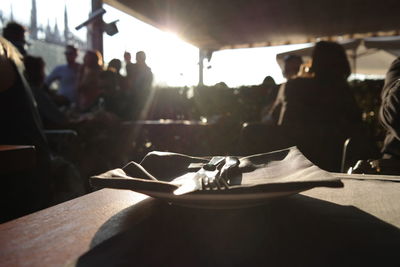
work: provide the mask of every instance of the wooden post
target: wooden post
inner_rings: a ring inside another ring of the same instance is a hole
[[[102,17],[98,17],[100,18],[95,19],[93,23],[88,27],[88,31],[90,31],[90,41],[91,43],[89,45],[91,49],[93,49],[98,50],[103,56],[103,21]],[[92,12],[102,8],[103,2],[102,0],[92,0]]]
[[[203,78],[204,62],[205,54],[203,49],[199,48],[199,79],[198,86],[202,86],[204,85]]]

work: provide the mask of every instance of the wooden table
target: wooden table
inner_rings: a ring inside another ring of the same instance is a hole
[[[70,264],[80,266],[111,266],[115,264],[138,266],[173,266],[253,266],[258,265],[287,266],[397,266],[400,262],[398,255],[400,244],[400,188],[399,177],[379,177],[394,179],[390,181],[376,180],[377,176],[340,174],[346,187],[340,189],[317,188],[289,197],[273,200],[267,205],[245,209],[229,210],[206,210],[185,208],[167,204],[134,192],[122,190],[104,189],[18,219],[0,225],[0,266],[63,266]]]

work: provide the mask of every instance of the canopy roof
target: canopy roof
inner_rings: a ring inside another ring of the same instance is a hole
[[[350,39],[339,42],[345,49],[352,60],[351,63],[354,73],[372,75],[385,75],[391,63],[395,58],[400,56],[400,36],[391,36],[389,37],[370,37],[362,39]],[[282,66],[284,58],[289,55],[296,55],[300,56],[304,59],[311,58],[315,43],[309,43],[305,48],[290,50],[277,55],[277,63]]]
[[[344,38],[354,38],[381,35],[395,35],[400,33],[399,15],[400,5],[400,0],[387,0],[383,1],[369,0],[278,0],[122,0],[104,0],[104,2],[161,29],[173,32],[190,43],[200,48],[215,50],[229,48],[250,47],[289,44],[313,42],[322,39],[338,40]]]
[[[398,57],[400,56],[400,36],[391,36],[389,37],[375,37],[365,38],[364,41],[364,45],[368,48],[382,49],[395,56]]]
[[[291,50],[277,54],[277,59],[279,60],[283,60],[286,56],[291,55],[295,55],[303,57],[311,57],[312,53],[314,49],[315,43],[309,43],[306,47],[298,49]],[[346,40],[337,42],[343,46],[345,50],[353,50],[358,48],[361,42],[361,39],[350,39]]]

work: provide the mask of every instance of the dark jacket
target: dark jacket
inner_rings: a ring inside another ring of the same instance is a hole
[[[382,151],[382,153],[386,154],[386,157],[400,158],[400,56],[392,63],[386,75],[385,83],[382,92],[381,96],[382,100],[382,104],[380,110],[380,120],[387,132]]]
[[[279,118],[278,125],[291,125],[295,124],[308,125],[315,125],[328,124],[337,127],[347,127],[361,122],[361,113],[357,105],[346,81],[311,78],[296,78],[287,82],[281,89],[278,96],[281,102],[280,114]]]

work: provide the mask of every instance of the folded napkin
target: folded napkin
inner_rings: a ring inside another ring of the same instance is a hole
[[[300,191],[319,186],[334,187],[343,187],[341,180],[330,173],[320,169],[312,163],[295,147],[291,147],[286,149],[244,157],[239,157],[240,163],[238,170],[234,176],[230,180],[231,184],[229,190],[206,190],[189,193],[188,195],[203,194],[232,194],[276,192],[283,191]],[[189,172],[194,172],[198,169],[189,168],[197,163],[207,163],[211,157],[194,157],[176,153],[153,151],[146,155],[140,163],[131,162],[124,167],[108,171],[108,172],[90,178],[92,186],[99,188],[106,188],[128,189],[150,195],[151,196],[156,196],[160,193],[167,194],[172,194],[174,190],[178,188],[174,180]]]

